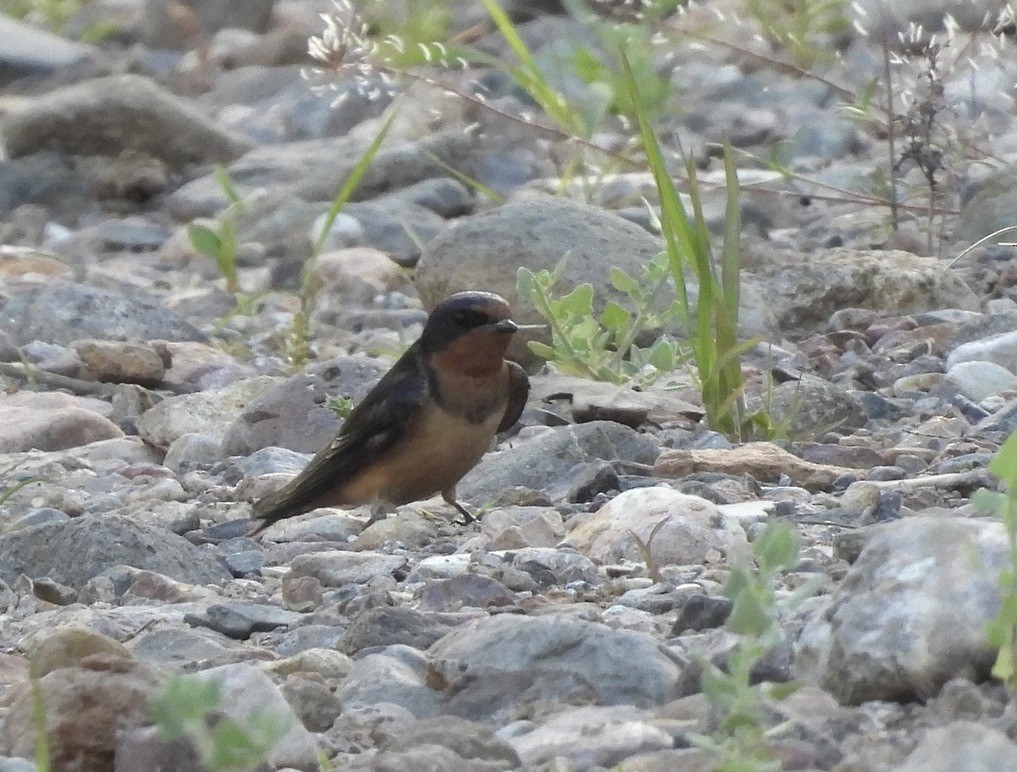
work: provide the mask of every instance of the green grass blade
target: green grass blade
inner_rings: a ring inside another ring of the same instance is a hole
[[[584,137],[588,133],[584,122],[578,114],[567,102],[558,91],[551,87],[540,70],[535,59],[509,17],[496,0],[483,0],[483,4],[499,32],[520,61],[522,67],[511,67],[506,69],[517,82],[561,128]]]
[[[320,253],[328,234],[341,210],[359,184],[388,134],[399,111],[395,110],[389,117],[349,174],[333,201],[314,245],[314,256]]]
[[[694,248],[691,227],[676,189],[668,171],[659,145],[650,125],[648,115],[642,102],[633,72],[623,49],[619,53],[626,86],[634,106],[640,135],[649,166],[657,186],[661,210],[660,222],[668,260],[675,282],[676,290],[688,317],[690,309],[687,293],[683,262],[685,255],[690,255]]]

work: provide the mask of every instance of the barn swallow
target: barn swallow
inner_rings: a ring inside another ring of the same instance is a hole
[[[372,505],[372,523],[384,510],[439,494],[471,523],[475,517],[456,499],[455,486],[489,449],[496,434],[511,427],[518,420],[528,396],[529,382],[524,369],[503,357],[514,333],[523,328],[511,319],[508,301],[494,293],[471,291],[453,294],[432,310],[421,335],[350,414],[333,441],[320,451],[300,474],[281,489],[254,503],[252,517],[262,522],[253,533],[259,533],[274,522],[326,506]]]

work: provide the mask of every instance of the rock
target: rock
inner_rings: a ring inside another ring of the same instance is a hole
[[[949,368],[946,374],[946,382],[963,395],[974,402],[979,402],[1004,392],[1017,390],[1017,374],[994,362],[974,360],[975,361],[958,361]],[[1017,345],[1017,339],[1013,342]]]
[[[489,538],[487,550],[517,549],[527,547],[552,547],[559,543],[564,533],[564,526],[561,516],[556,510],[546,507],[523,507],[516,506],[497,508],[485,514],[481,522],[482,533]]]
[[[750,442],[729,450],[665,450],[655,462],[653,475],[668,478],[681,478],[697,472],[716,472],[735,475],[748,474],[757,480],[775,482],[783,475],[788,476],[794,483],[810,490],[822,490],[828,488],[839,478],[848,474],[857,474],[857,470],[807,462],[773,443],[765,442]]]
[[[333,439],[342,421],[327,405],[328,397],[347,396],[358,402],[367,394],[387,368],[383,362],[361,355],[355,355],[320,362],[264,391],[247,406],[226,430],[223,439],[222,450],[223,456],[248,455],[261,448],[275,446],[308,453],[315,453]]]
[[[240,648],[238,644],[221,635],[210,630],[173,627],[163,627],[143,633],[129,642],[131,651],[138,660],[174,668],[179,668],[190,662],[212,662],[223,659],[229,652]]]
[[[164,90],[148,78],[137,75],[118,75],[92,80],[50,92],[7,113],[3,120],[4,142],[8,157],[16,158],[47,150],[74,156],[117,156],[127,151],[145,153],[176,167],[206,163],[228,163],[252,147],[247,140],[220,129],[187,103]]]
[[[166,367],[160,354],[152,347],[136,343],[87,340],[74,342],[72,346],[91,377],[98,381],[118,383],[132,383],[150,387],[158,385],[164,376]]]
[[[174,49],[184,49],[198,42],[202,38],[225,28],[249,30],[262,33],[267,30],[275,0],[145,0],[139,26],[140,38],[145,45],[153,48]]]
[[[1017,745],[999,730],[971,721],[954,721],[945,726],[931,729],[926,732],[915,749],[898,769],[902,772],[951,772],[956,769],[974,772],[1007,772],[1013,768],[1013,762],[1017,755]]]
[[[0,161],[0,213],[6,216],[25,211],[22,207],[29,204],[41,204],[47,207],[41,211],[44,216],[51,213],[60,216],[77,214],[94,206],[94,186],[90,180],[75,172],[68,159],[51,152],[41,152],[23,158]],[[62,271],[53,266],[36,263],[35,267],[49,269],[44,271],[48,275],[60,275],[67,271],[66,265]]]
[[[368,654],[354,661],[352,669],[336,690],[336,695],[342,706],[343,713],[360,708],[387,703],[398,705],[419,718],[442,714],[440,695],[425,683],[428,667],[423,653],[409,646],[393,645],[385,648],[383,652]]]
[[[27,527],[0,537],[0,578],[12,584],[22,572],[30,577],[46,577],[80,590],[89,579],[114,566],[129,565],[158,572],[181,581],[198,584],[211,584],[229,579],[229,573],[213,555],[197,548],[181,537],[162,529],[138,524],[122,517],[90,515],[65,521]]]
[[[0,19],[0,85],[30,75],[48,75],[92,58],[96,52],[93,47],[51,33],[3,15]]]
[[[83,772],[107,772],[113,768],[118,733],[150,722],[149,703],[167,676],[151,666],[118,658],[106,659],[96,657],[83,667],[67,667],[51,672],[36,682],[45,708],[44,726],[49,748],[49,759],[54,769],[74,769]],[[3,727],[3,738],[6,749],[11,755],[35,758],[37,723],[32,688],[27,684],[19,690],[12,703],[9,716]]]
[[[303,725],[283,695],[279,687],[261,670],[249,664],[237,663],[213,668],[196,673],[196,677],[206,681],[212,681],[218,684],[220,691],[219,709],[227,716],[244,725],[256,714],[271,715],[283,726],[289,726],[289,730],[265,755],[265,762],[273,768],[292,767],[309,772],[318,768],[318,749],[313,737]]]
[[[393,607],[379,607],[370,609],[359,615],[352,625],[347,629],[338,647],[341,652],[351,655],[366,648],[396,644],[403,644],[422,650],[427,648],[449,631],[453,625],[438,619],[435,615],[420,612],[409,608]]]
[[[289,627],[301,620],[300,614],[269,604],[242,602],[233,602],[226,604],[214,604],[209,607],[203,616],[191,615],[186,620],[192,624],[201,624],[236,640],[247,640],[254,632],[269,632],[281,627]]]
[[[323,252],[314,263],[314,273],[325,290],[349,302],[369,303],[376,295],[394,291],[402,291],[408,286],[409,280],[402,269],[384,252],[370,247],[353,247]]]
[[[84,285],[60,282],[37,287],[0,302],[0,323],[19,346],[35,340],[66,345],[85,337],[107,340],[154,340],[205,341],[205,336],[187,321],[137,292],[130,295]]]
[[[223,388],[166,398],[141,416],[138,423],[138,432],[145,442],[157,448],[165,450],[177,439],[186,434],[200,434],[215,438],[222,438],[233,424],[237,416],[259,396],[277,383],[277,379],[268,376],[259,377],[238,381]]]
[[[1010,563],[1005,531],[1001,523],[950,518],[914,517],[874,527],[864,548],[829,602],[812,614],[798,643],[795,664],[801,676],[827,689],[841,701],[852,705],[868,700],[908,700],[929,698],[951,677],[987,678],[995,656],[985,637],[985,627],[999,610],[999,571]]]
[[[437,529],[433,520],[423,517],[413,505],[403,508],[396,514],[380,520],[367,526],[358,534],[354,547],[359,551],[380,549],[387,544],[398,544],[404,547],[421,548],[433,539]],[[447,509],[446,503],[442,502],[440,506]],[[422,503],[416,506],[427,506]]]
[[[524,442],[517,442],[510,448],[498,453],[489,454],[459,483],[458,492],[461,499],[478,505],[486,503],[503,491],[516,485],[539,490],[547,489],[567,474],[577,463],[605,460],[610,462],[627,461],[652,465],[658,453],[658,447],[653,438],[613,422],[598,421],[584,424],[554,427]]]
[[[174,440],[167,449],[163,464],[167,468],[179,475],[200,468],[207,468],[219,460],[220,441],[215,437],[205,434],[195,432],[182,434]]]
[[[328,552],[298,555],[291,563],[291,573],[292,577],[311,576],[318,579],[324,586],[339,587],[349,584],[363,584],[378,576],[388,575],[402,568],[406,563],[406,557],[370,552]]]
[[[861,402],[842,387],[811,375],[803,374],[799,380],[777,384],[763,401],[753,403],[752,408],[765,410],[776,425],[787,424],[787,434],[792,437],[805,437],[811,439],[830,431],[847,434],[850,430],[859,428],[865,425],[867,418]]]
[[[33,677],[40,678],[53,671],[64,668],[81,666],[81,662],[87,657],[98,655],[110,659],[132,660],[131,652],[121,643],[113,639],[90,630],[68,626],[29,644],[28,653]]]
[[[337,681],[346,677],[352,668],[353,662],[351,658],[332,649],[310,648],[292,656],[266,663],[264,667],[267,671],[283,677],[298,673],[313,673],[329,681]]]
[[[345,513],[323,514],[307,518],[290,518],[279,521],[265,529],[262,541],[273,542],[329,541],[347,543],[363,531],[363,522],[355,517]]]
[[[568,534],[565,542],[597,562],[614,563],[623,560],[655,563],[659,565],[698,565],[704,562],[708,553],[716,550],[726,555],[747,548],[747,541],[743,530],[736,520],[723,516],[715,504],[698,497],[686,495],[667,487],[653,487],[629,490],[618,495]],[[650,559],[643,553],[644,546],[650,555]]]
[[[1015,204],[1014,192],[1017,181],[1017,169],[1012,165],[994,172],[976,183],[972,193],[962,207],[952,231],[952,241],[963,249],[995,231],[1012,225],[1011,213]]]
[[[351,203],[343,208],[343,214],[354,218],[362,227],[363,243],[383,252],[400,265],[414,265],[418,260],[422,244],[429,242],[445,225],[444,218],[425,207],[399,198],[388,197],[369,201]]]
[[[450,723],[444,716],[416,721],[407,731],[397,734],[386,747],[387,752],[410,751],[427,746],[445,748],[455,753],[460,759],[472,761],[476,764],[487,762],[483,769],[504,769],[519,768],[521,761],[511,744],[499,738],[490,726],[460,718]]]
[[[219,388],[244,378],[248,378],[258,374],[253,367],[212,346],[196,342],[181,342],[159,341],[156,345],[164,360],[169,360],[169,365],[163,380],[163,387],[178,392],[191,392]]]
[[[1007,332],[968,342],[956,347],[947,358],[947,365],[949,369],[963,362],[970,362],[974,361],[995,363],[1012,373],[1017,373],[1017,332]]]
[[[565,711],[552,717],[530,731],[511,737],[510,742],[524,764],[530,767],[538,767],[562,759],[577,769],[610,768],[623,764],[632,755],[673,748],[673,740],[670,734],[662,728],[651,723],[652,714],[628,705],[607,707],[583,707]]]
[[[337,191],[337,181],[347,178],[373,140],[373,135],[349,136],[340,139],[332,138],[272,145],[255,149],[226,168],[238,193],[245,197],[258,188],[271,185],[278,194],[302,199],[309,202],[331,202]],[[460,130],[431,135],[418,141],[405,141],[390,137],[377,153],[353,194],[355,200],[369,199],[383,192],[434,177],[446,177],[449,166],[469,174],[473,140]],[[168,205],[172,214],[182,220],[214,215],[229,203],[212,173],[184,185],[169,196]]]
[[[756,271],[762,285],[762,290],[782,329],[802,338],[810,331],[821,331],[835,311],[845,308],[866,308],[887,314],[899,315],[946,308],[979,310],[980,304],[976,296],[953,272],[944,271],[938,259],[920,257],[904,251],[864,251],[842,248],[808,254],[786,253],[781,259]]]
[[[10,406],[0,405],[0,453],[12,453],[32,450],[53,451],[77,447],[98,441],[124,437],[124,432],[109,420],[92,411],[72,406],[52,408],[35,408],[24,406]]]
[[[619,630],[565,616],[518,617],[508,614],[471,621],[454,629],[429,649],[427,683],[445,695],[445,712],[477,718],[498,716],[502,710],[516,710],[519,705],[542,701],[644,706],[661,704],[678,696],[683,664],[669,651],[647,635]]]
[[[505,585],[493,578],[479,574],[467,573],[445,579],[428,581],[420,594],[420,608],[425,610],[446,611],[455,611],[465,606],[484,608],[491,606],[503,606],[512,604],[515,599],[514,595]]]
[[[333,693],[325,684],[308,678],[290,677],[281,686],[283,695],[306,729],[312,732],[325,732],[340,713],[340,705]]]

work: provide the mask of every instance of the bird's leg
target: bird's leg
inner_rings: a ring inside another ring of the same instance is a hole
[[[464,524],[468,524],[476,521],[475,517],[469,510],[456,500],[456,495],[455,486],[442,490],[441,494],[444,501],[458,510],[464,517]]]
[[[388,503],[379,500],[370,505],[370,517],[367,525],[369,526],[385,518],[391,512],[392,508]]]

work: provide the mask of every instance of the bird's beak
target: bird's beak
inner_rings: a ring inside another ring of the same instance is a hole
[[[539,330],[544,329],[548,326],[546,325],[537,324],[533,325],[520,325],[510,319],[505,319],[499,321],[493,325],[493,329],[497,332],[512,333],[523,331]]]

